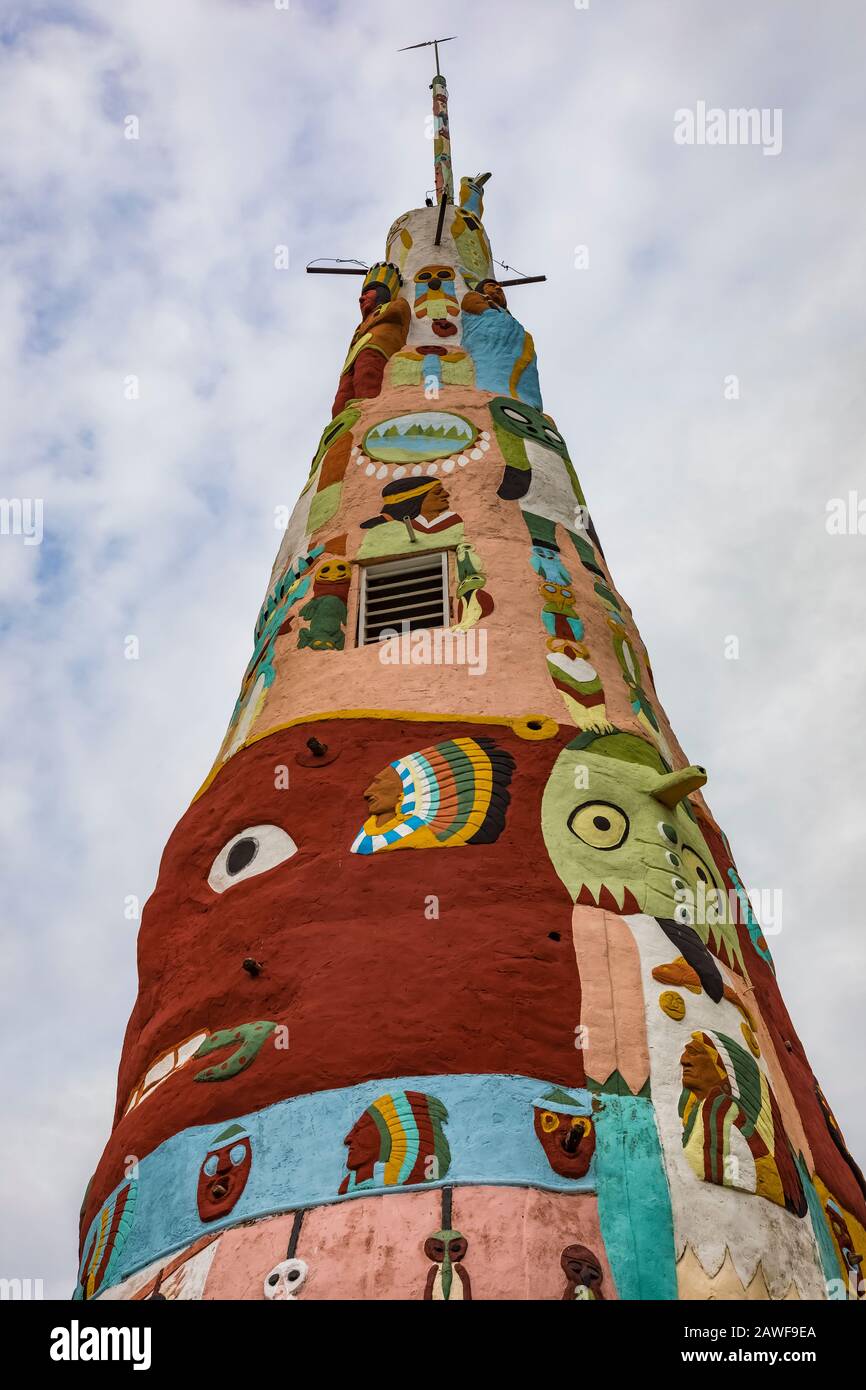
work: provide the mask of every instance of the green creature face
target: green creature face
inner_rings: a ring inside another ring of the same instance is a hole
[[[554,451],[564,459],[568,459],[568,451],[564,440],[554,424],[540,411],[527,403],[507,397],[496,397],[490,403],[490,410],[496,429],[522,440],[538,444]]]
[[[585,507],[585,498],[576,475],[563,437],[551,419],[526,402],[508,397],[495,397],[489,404],[493,428],[507,468],[498,494],[508,500],[525,499],[520,503],[527,511],[537,511],[544,516],[551,516],[550,505],[555,502],[555,516],[571,529],[575,526],[574,504]]]
[[[706,945],[709,928],[701,919],[714,916],[701,910],[708,896],[715,909],[714,891],[722,886],[709,849],[685,798],[706,782],[705,770],[693,766],[671,773],[655,748],[636,736],[611,729],[606,732],[587,731],[561,752],[547,785],[542,802],[542,824],[545,841],[555,869],[574,901],[626,914],[640,912],[693,926]]]

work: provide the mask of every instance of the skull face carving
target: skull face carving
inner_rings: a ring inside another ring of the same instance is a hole
[[[308,1273],[308,1266],[305,1261],[293,1258],[281,1261],[266,1276],[263,1286],[265,1298],[270,1300],[295,1301]]]

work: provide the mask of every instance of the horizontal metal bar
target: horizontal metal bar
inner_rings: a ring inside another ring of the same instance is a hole
[[[419,576],[414,576],[396,584],[388,584],[382,583],[369,586],[368,591],[368,597],[380,602],[396,600],[397,601],[414,593],[428,593],[432,590],[441,592],[442,584],[441,573],[435,574],[426,573]]]
[[[379,596],[397,595],[401,592],[405,592],[408,585],[421,585],[428,588],[432,584],[442,585],[441,568],[437,566],[436,570],[412,570],[402,579],[396,576],[386,579],[368,580],[368,594]]]
[[[418,618],[435,610],[442,611],[444,606],[440,595],[435,602],[414,605],[395,612],[381,613],[373,615],[368,614],[367,621],[367,628],[399,625],[405,619]]]
[[[545,282],[547,279],[546,275],[540,275],[536,276],[529,276],[512,279],[500,280],[497,282],[500,286],[507,287],[516,286],[525,284]]]
[[[350,268],[338,267],[334,268],[313,266],[306,266],[307,273],[313,273],[339,275],[359,275],[363,276],[367,274],[368,270],[364,268]]]

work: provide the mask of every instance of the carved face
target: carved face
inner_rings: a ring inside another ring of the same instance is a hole
[[[442,483],[438,482],[427,491],[421,504],[421,515],[430,520],[450,509],[450,497]]]
[[[415,314],[418,319],[430,319],[432,329],[440,336],[451,336],[457,333],[456,325],[449,322],[449,318],[455,318],[460,314],[455,287],[455,273],[453,267],[438,264],[425,267],[418,271],[414,277],[415,291]]]
[[[597,1258],[584,1246],[575,1244],[567,1247],[562,1253],[561,1266],[569,1282],[579,1286],[584,1286],[597,1291],[600,1287],[603,1280],[603,1273]]]
[[[379,818],[392,816],[395,812],[403,790],[401,779],[395,769],[389,766],[375,776],[363,794],[371,814]]]
[[[203,1222],[215,1220],[228,1214],[238,1201],[246,1185],[252,1162],[251,1138],[238,1126],[231,1126],[215,1139],[202,1164],[199,1175],[197,1197],[199,1216]]]
[[[462,1261],[466,1256],[468,1248],[468,1241],[460,1232],[454,1231],[440,1232],[425,1241],[424,1252],[428,1259],[437,1264],[442,1264],[448,1258],[453,1265]]]
[[[263,1288],[265,1299],[277,1301],[295,1301],[306,1279],[308,1272],[308,1265],[302,1260],[293,1258],[281,1261],[265,1277]]]
[[[495,280],[485,280],[478,287],[480,291],[490,302],[498,307],[503,309],[507,308],[507,302],[504,290]],[[466,217],[467,224],[472,230],[471,224],[474,220]]]
[[[414,278],[415,283],[424,291],[430,293],[443,289],[447,294],[449,287],[453,289],[454,275],[454,268],[446,265],[435,265],[424,268],[417,273]]]
[[[534,1110],[534,1129],[552,1169],[561,1176],[572,1179],[582,1178],[588,1172],[596,1144],[595,1128],[591,1117],[561,1113],[551,1108],[543,1108],[537,1105]]]
[[[724,1080],[707,1048],[692,1038],[686,1045],[680,1059],[682,1070],[683,1085],[699,1098],[704,1098],[712,1092],[717,1091]]]
[[[381,1135],[373,1118],[366,1110],[358,1119],[343,1141],[348,1150],[346,1161],[347,1168],[363,1177],[372,1176],[374,1166],[379,1159],[381,1147]]]
[[[539,586],[539,593],[544,601],[546,610],[566,615],[573,616],[575,595],[570,585],[557,583],[550,581],[543,581]]]
[[[349,584],[351,577],[351,564],[345,560],[337,559],[329,559],[321,564],[315,574],[315,584],[317,593],[321,586],[325,586],[323,591],[327,592],[328,588],[333,587],[342,588]]]
[[[546,450],[551,450],[564,458],[569,457],[565,441],[555,425],[537,409],[522,401],[501,397],[490,401],[491,414],[497,430],[529,443],[541,446]]]
[[[365,318],[375,310],[380,303],[388,302],[388,296],[380,291],[377,286],[370,286],[362,291],[359,300],[359,305],[363,319]]]
[[[685,787],[696,788],[706,777],[701,769],[684,770],[676,786],[655,747],[634,735],[615,732],[603,736],[582,735],[559,755],[541,802],[544,838],[556,870],[575,902],[630,914],[638,912],[674,920],[682,926],[694,925],[706,945],[708,931],[719,933],[726,942],[732,934],[732,952],[738,951],[735,925],[714,923],[710,908],[724,905],[720,897],[721,880],[699,826],[687,808]]]

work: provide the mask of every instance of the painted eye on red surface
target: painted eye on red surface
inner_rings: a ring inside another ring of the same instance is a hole
[[[297,845],[282,827],[271,824],[249,827],[231,838],[216,857],[208,874],[208,884],[216,893],[222,893],[238,882],[264,872],[275,867],[297,853]]]

